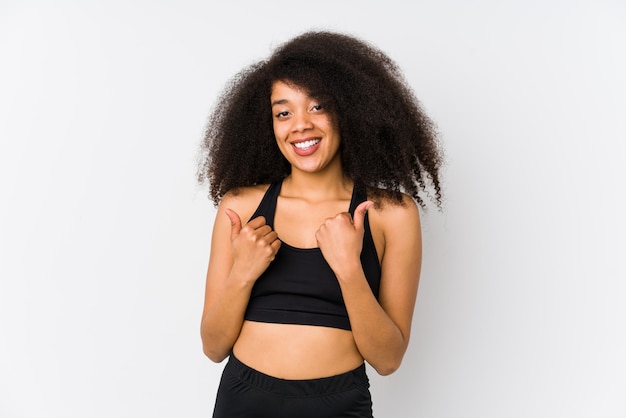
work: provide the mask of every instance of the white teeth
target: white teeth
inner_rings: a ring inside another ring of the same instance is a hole
[[[314,140],[309,140],[297,143],[294,143],[294,146],[299,149],[302,150],[308,149],[309,148],[315,145],[320,142],[320,139],[312,139]]]

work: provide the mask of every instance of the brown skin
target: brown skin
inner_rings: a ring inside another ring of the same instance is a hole
[[[229,193],[221,201],[214,226],[201,331],[204,351],[210,359],[219,363],[232,351],[242,361],[254,369],[276,377],[288,379],[309,379],[335,375],[356,368],[365,360],[384,376],[398,369],[408,344],[421,264],[421,235],[418,208],[409,196],[403,196],[404,205],[382,203],[377,209],[371,208],[372,201],[364,202],[356,208],[354,220],[346,213],[354,184],[344,176],[338,152],[338,131],[327,116],[317,107],[311,107],[312,100],[303,91],[277,82],[272,91],[271,102],[289,103],[286,112],[274,112],[274,129],[278,145],[292,167],[291,175],[284,180],[278,199],[274,232],[261,217],[246,223],[260,202],[268,185],[241,188],[236,195]],[[253,284],[273,259],[281,244],[280,240],[293,246],[304,248],[319,247],[324,257],[337,276],[351,323],[352,331],[315,326],[261,323],[243,320]],[[375,298],[365,278],[359,259],[363,236],[363,220],[366,210],[382,270],[379,298]],[[319,149],[310,155],[301,156],[291,150],[289,144],[302,138],[321,138]]]

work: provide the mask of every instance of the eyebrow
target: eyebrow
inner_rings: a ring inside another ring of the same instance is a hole
[[[275,105],[285,104],[288,103],[288,100],[284,99],[279,99],[281,100],[276,100],[271,103],[272,108]]]

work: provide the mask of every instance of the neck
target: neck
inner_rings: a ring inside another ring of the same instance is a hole
[[[283,189],[286,194],[293,196],[305,197],[309,200],[325,200],[329,198],[345,196],[346,193],[352,193],[353,182],[345,176],[339,166],[339,170],[329,170],[322,172],[312,173],[308,173],[295,170],[283,181]]]

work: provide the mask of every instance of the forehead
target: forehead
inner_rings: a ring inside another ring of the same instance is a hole
[[[277,81],[273,83],[271,91],[271,100],[287,100],[291,97],[292,98],[310,98],[309,93],[307,90],[299,86],[283,81]]]

